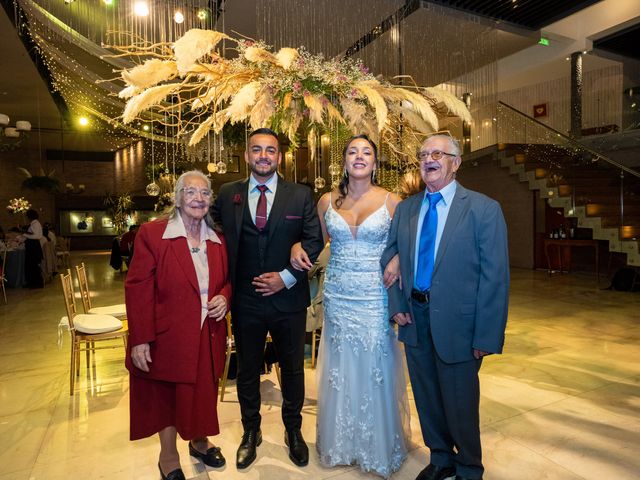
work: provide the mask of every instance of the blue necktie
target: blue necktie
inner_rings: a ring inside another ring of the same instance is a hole
[[[425,215],[420,233],[417,271],[416,273],[415,284],[418,290],[424,292],[429,290],[431,285],[431,279],[434,266],[435,246],[438,218],[436,207],[437,203],[442,199],[442,195],[439,191],[435,193],[427,193],[429,204],[429,208]]]

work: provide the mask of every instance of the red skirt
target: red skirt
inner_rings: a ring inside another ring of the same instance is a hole
[[[204,322],[201,332],[196,383],[173,383],[143,378],[130,374],[130,439],[135,440],[148,437],[170,426],[176,427],[178,434],[185,440],[217,435],[220,431],[217,413],[217,397],[218,387],[214,374],[209,323],[208,319]]]

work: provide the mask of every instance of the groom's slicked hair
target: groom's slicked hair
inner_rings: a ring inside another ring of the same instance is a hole
[[[258,128],[250,133],[248,139],[249,139],[256,135],[268,135],[273,137],[276,139],[278,146],[278,151],[281,151],[279,139],[277,133],[271,129],[267,128]]]

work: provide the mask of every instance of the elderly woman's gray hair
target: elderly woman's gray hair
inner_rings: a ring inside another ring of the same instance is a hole
[[[178,213],[179,210],[182,206],[183,198],[182,191],[188,177],[195,177],[203,179],[207,184],[207,188],[211,189],[211,181],[204,173],[198,170],[191,170],[181,174],[176,182],[174,190],[174,204],[168,211],[169,218],[174,218]],[[221,231],[220,226],[215,223],[210,215],[208,213],[204,218],[208,226],[217,231]]]

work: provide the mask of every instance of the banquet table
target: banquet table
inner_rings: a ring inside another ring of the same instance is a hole
[[[25,286],[25,249],[15,249],[13,250],[8,250],[7,252],[5,270],[6,286],[12,288],[21,288]]]

